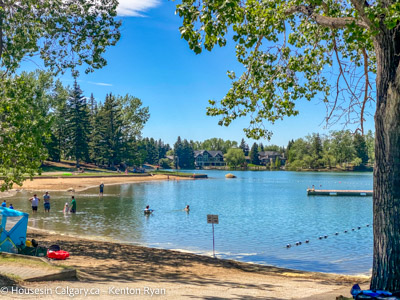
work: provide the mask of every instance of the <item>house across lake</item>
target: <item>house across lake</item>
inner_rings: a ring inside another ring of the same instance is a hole
[[[225,164],[222,151],[211,151],[203,150],[197,151],[198,150],[194,151],[195,164],[196,168],[201,168],[207,166],[225,166]]]

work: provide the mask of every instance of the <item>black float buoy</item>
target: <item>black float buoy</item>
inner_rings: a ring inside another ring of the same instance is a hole
[[[320,241],[323,237],[321,236],[319,236]]]
[[[352,228],[352,232],[353,231],[356,229]]]
[[[305,243],[309,243],[309,242],[308,238],[305,242]]]
[[[287,244],[286,247],[286,248],[290,248],[291,246],[291,244]]]
[[[329,237],[327,236],[326,234],[324,237],[325,239]]]
[[[344,233],[347,233],[349,231],[345,230]]]
[[[358,230],[362,229],[360,228],[362,227],[358,226]]]
[[[338,231],[337,233],[336,231],[335,235],[339,235]]]
[[[366,227],[369,227],[371,225],[367,224]]]

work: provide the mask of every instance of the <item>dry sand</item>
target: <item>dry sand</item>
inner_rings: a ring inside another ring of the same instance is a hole
[[[77,288],[81,289],[73,299],[83,299],[85,290],[101,294],[90,297],[94,299],[145,299],[155,297],[159,299],[307,299],[336,299],[338,295],[350,296],[349,291],[354,282],[363,283],[363,288],[367,287],[368,278],[298,271],[238,262],[230,260],[222,260],[187,253],[115,243],[94,241],[68,236],[38,232],[34,233],[31,229],[27,237],[36,239],[41,244],[46,246],[57,244],[72,254],[67,261],[55,261],[54,263],[75,267],[78,271],[79,277],[78,281],[58,282],[26,283],[22,286],[31,289],[50,289],[53,294],[44,297],[50,299],[71,299],[71,296],[59,295],[55,298],[55,293]],[[10,299],[23,299],[30,298],[25,295],[7,295]],[[151,295],[151,291],[161,293]],[[128,296],[127,291],[134,292]]]
[[[34,191],[66,191],[69,189],[73,189],[76,191],[81,191],[93,187],[98,187],[102,181],[106,185],[107,185],[153,181],[164,180],[194,180],[190,178],[170,176],[163,175],[145,176],[124,176],[123,175],[116,177],[98,177],[94,178],[90,177],[70,178],[38,178],[31,181],[26,179],[22,186],[16,186],[13,191],[7,192],[12,194],[15,189],[22,189]]]

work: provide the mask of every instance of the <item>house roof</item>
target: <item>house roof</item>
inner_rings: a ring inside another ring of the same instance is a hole
[[[200,155],[204,155],[205,151],[206,152],[212,157],[216,157],[218,155],[223,156],[223,155],[222,151],[216,151],[200,150],[195,150],[194,152],[194,156],[195,158]]]
[[[278,152],[274,151],[262,151],[264,152],[259,152],[259,156],[263,157],[266,156],[280,156],[282,155]]]

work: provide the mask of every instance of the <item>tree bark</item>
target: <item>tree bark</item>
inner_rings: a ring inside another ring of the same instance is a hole
[[[374,225],[374,244],[373,267],[371,289],[381,289],[391,291],[400,290],[400,63],[400,30],[383,30],[375,38],[375,47],[377,58],[377,98],[375,120],[375,156],[373,205]]]

